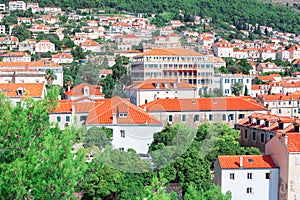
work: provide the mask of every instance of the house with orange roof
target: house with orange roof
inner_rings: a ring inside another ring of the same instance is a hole
[[[219,69],[221,67],[226,67],[226,61],[224,60],[220,57],[214,57],[214,67],[215,69]]]
[[[189,98],[194,98],[198,97],[197,93],[197,89],[196,87],[178,79],[149,79],[144,81],[134,81],[133,84],[125,88],[125,92],[128,98],[130,98],[130,102],[138,106],[158,99]]]
[[[34,70],[42,72],[45,72],[49,69],[54,71],[55,75],[55,77],[52,84],[56,84],[62,86],[63,86],[63,73],[62,66],[55,63],[47,59],[40,59],[42,60],[31,62],[0,62],[0,72],[4,70],[8,70],[12,71],[17,70]],[[38,80],[40,83],[39,79],[34,80],[37,82]]]
[[[131,77],[132,81],[138,81],[150,79],[155,78],[178,78],[183,81],[188,81],[189,84],[195,85],[198,89],[200,94],[208,93],[212,91],[214,71],[214,55],[204,55],[194,51],[182,48],[155,48],[138,55],[134,57],[131,63]]]
[[[277,136],[278,134],[292,132],[294,131],[294,126],[296,119],[288,116],[279,116],[274,114],[266,113],[252,113],[252,114],[239,121],[235,125],[235,129],[240,131],[240,137],[239,141],[243,146],[250,147],[254,147],[259,148],[262,152],[266,152],[266,145],[272,138]]]
[[[35,39],[28,39],[24,41],[23,41],[18,44],[18,47],[19,51],[29,51],[33,54],[35,53],[35,49],[36,41]]]
[[[234,48],[232,43],[228,42],[221,41],[216,43],[215,42],[212,46],[213,50],[215,56],[220,57],[232,57],[233,55],[233,48]]]
[[[104,95],[102,92],[102,87],[99,85],[92,85],[85,83],[81,83],[83,84],[77,85],[70,90],[64,93],[69,100],[74,100],[85,97],[91,99],[104,99]]]
[[[72,63],[73,61],[73,56],[70,54],[62,53],[58,53],[60,54],[56,54],[52,55],[52,59],[51,60],[56,63],[60,64],[65,63]]]
[[[300,195],[300,186],[299,188],[300,180],[300,141],[299,124],[298,119],[294,124],[294,129],[290,132],[284,132],[276,135],[278,137],[273,137],[266,145],[266,154],[271,155],[273,160],[277,162],[280,168],[280,172],[279,179],[280,179],[279,186],[279,199],[298,199]]]
[[[184,123],[190,126],[195,127],[202,123],[207,122],[222,122],[232,126],[240,120],[254,112],[267,113],[266,108],[262,105],[258,103],[250,97],[222,97],[218,98],[203,98],[159,99],[140,106],[141,108],[146,110],[150,114],[166,125],[170,125],[178,123]]]
[[[256,99],[257,101],[266,107],[271,114],[275,114],[279,116],[299,117],[300,115],[300,109],[298,109],[298,108],[300,104],[300,93],[298,92],[296,93],[276,94],[269,94],[271,95],[266,94],[262,94],[257,96]]]
[[[26,10],[26,3],[23,1],[9,1],[9,5],[8,6],[10,11],[21,10]]]
[[[4,59],[1,61],[6,62],[31,62],[31,55],[26,52],[9,52],[0,56]]]
[[[275,60],[276,58],[276,53],[274,49],[268,48],[263,48],[259,50],[260,58],[263,60],[270,59]]]
[[[289,51],[285,50],[278,50],[276,53],[276,59],[279,59],[283,61],[289,61],[290,60],[290,56]]]
[[[128,23],[124,22],[118,22],[114,23],[111,27],[110,25],[110,32],[113,33],[131,33],[133,29],[132,30],[132,25]]]
[[[49,34],[50,32],[50,27],[43,24],[35,24],[30,28],[27,29],[33,33],[33,34],[37,34],[41,32],[46,33],[44,34]]]
[[[41,11],[40,10],[39,3],[37,2],[27,2],[27,7],[26,5],[27,9],[27,10],[31,8],[33,14],[34,13]]]
[[[222,155],[217,158],[214,164],[215,180],[215,184],[220,186],[223,194],[229,191],[231,194],[232,200],[251,199],[278,200],[279,168],[276,164],[271,155]]]
[[[296,46],[294,46],[290,47],[287,51],[289,51],[290,57],[290,61],[292,61],[296,59],[299,59],[300,57],[300,47]]]
[[[268,94],[269,90],[270,90],[271,86],[267,84],[252,84],[251,89],[250,96],[255,97],[258,95],[267,94]]]
[[[0,93],[2,93],[11,100],[12,105],[15,106],[21,103],[21,101],[25,99],[26,98],[31,98],[34,100],[38,100],[43,99],[46,93],[45,83],[0,83]]]
[[[13,36],[7,36],[3,37],[0,37],[0,48],[2,49],[6,49],[8,48],[9,50],[13,50],[18,48],[19,40],[17,37]]]
[[[183,24],[180,20],[171,20],[169,24],[172,28],[177,28],[183,26],[184,26],[184,22]]]
[[[257,65],[256,69],[259,73],[274,72],[281,72],[285,71],[280,67],[275,64],[276,63],[267,62],[265,63],[261,63]]]
[[[41,41],[35,44],[35,52],[38,53],[44,53],[49,52],[47,51],[54,52],[55,50],[55,43],[54,45],[51,41],[50,43],[50,40],[41,40]]]
[[[94,126],[101,127],[105,127],[111,129],[113,133],[113,137],[112,144],[113,148],[118,149],[122,151],[126,151],[130,148],[134,149],[137,153],[142,154],[147,154],[149,146],[153,140],[153,134],[162,130],[163,127],[161,122],[156,119],[143,110],[132,104],[126,99],[122,99],[117,96],[110,99],[97,100],[94,108],[90,110],[85,123],[88,129]]]
[[[79,44],[80,46],[83,50],[85,52],[89,51],[94,52],[102,52],[104,50],[102,46],[97,42],[91,39],[87,39],[87,40]]]
[[[99,24],[98,21],[94,20],[87,20],[87,25],[91,27],[98,27]]]
[[[134,34],[128,34],[120,36],[115,39],[116,48],[119,50],[131,50],[133,45],[139,45],[142,40],[142,38],[138,36],[137,36]]]

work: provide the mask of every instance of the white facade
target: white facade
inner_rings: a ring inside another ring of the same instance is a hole
[[[220,167],[215,164],[215,170],[216,174],[215,177],[219,177],[215,184],[220,185],[222,193],[227,193],[225,192],[230,191],[232,195],[232,200],[278,200],[278,190],[279,170],[278,168],[256,169],[220,169]],[[271,176],[270,179],[266,179],[266,175],[268,172]],[[252,173],[251,178],[253,179],[247,179],[251,177],[247,174]],[[234,176],[234,179],[231,179],[231,176]]]
[[[23,1],[9,1],[9,10],[13,11],[14,10],[26,10],[26,3]]]
[[[234,95],[231,88],[233,84],[237,83],[241,83],[243,84],[243,88],[240,94],[241,96],[244,95],[246,87],[247,87],[248,93],[249,96],[251,94],[252,84],[252,79],[250,76],[246,75],[242,75],[238,74],[234,75],[226,74],[222,74],[219,76],[215,76],[214,79],[214,88],[218,88],[222,90],[223,97],[224,96],[229,96]]]
[[[44,53],[49,52],[47,51],[54,52],[55,50],[55,44],[54,44],[47,40],[41,40],[40,42],[35,44],[35,52],[38,53]]]

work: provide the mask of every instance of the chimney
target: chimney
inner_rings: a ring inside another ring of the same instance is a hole
[[[288,135],[287,137],[286,133],[282,133],[282,138],[280,139],[282,139],[285,146],[288,146]]]
[[[112,113],[112,124],[117,124],[117,115],[116,117],[117,114],[116,113]]]
[[[243,156],[240,156],[240,168],[243,168]]]
[[[70,118],[74,119],[75,115],[75,105],[73,101],[72,103],[72,108],[71,109],[72,113],[72,117]]]

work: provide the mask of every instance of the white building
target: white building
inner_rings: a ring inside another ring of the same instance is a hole
[[[132,148],[138,153],[147,154],[149,146],[153,140],[153,134],[162,130],[163,127],[161,122],[157,120],[141,109],[132,104],[128,101],[117,96],[110,99],[98,100],[95,107],[90,111],[87,118],[86,123],[87,128],[91,128],[93,126],[101,127],[105,126],[113,131],[112,147],[123,151],[127,151],[127,149]]]
[[[217,42],[212,45],[213,49],[214,55],[218,57],[233,57],[233,45],[231,43],[227,42]]]
[[[218,88],[221,89],[223,96],[229,96],[234,95],[231,88],[233,84],[238,83],[239,83],[243,84],[243,88],[240,94],[241,96],[244,95],[246,88],[248,92],[246,93],[249,95],[251,94],[252,84],[252,79],[249,75],[237,74],[219,74],[214,76],[214,88]]]
[[[270,155],[236,155],[234,156],[218,156],[218,157],[214,165],[215,177],[215,183],[221,187],[222,193],[227,193],[225,192],[230,191],[232,195],[232,200],[277,200],[278,198],[279,170]]]
[[[26,3],[23,1],[9,1],[9,10],[13,11],[14,10],[26,10]]]
[[[197,98],[197,88],[185,82],[181,82],[177,79],[149,79],[144,81],[136,81],[130,86],[126,87],[125,91],[128,98],[130,98],[131,103],[135,104],[135,105],[139,106],[158,99],[175,98]]]
[[[279,195],[279,199],[287,199],[298,200],[300,197],[300,147],[299,120],[296,120],[294,123],[292,132],[288,133],[277,134],[277,137],[273,137],[266,145],[266,149],[265,153],[272,156],[272,157],[278,164],[280,168]]]

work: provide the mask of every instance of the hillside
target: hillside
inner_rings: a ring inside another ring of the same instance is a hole
[[[153,0],[104,0],[106,1],[96,0],[92,1],[88,0],[66,0],[62,1],[58,0],[49,1],[43,0],[39,0],[40,7],[47,6],[60,6],[62,9],[67,10],[78,8],[98,8],[105,9],[111,13],[123,11],[134,13],[159,13],[168,12],[174,18],[178,15],[180,9],[187,16],[199,15],[202,17],[207,17],[211,18],[213,23],[229,22],[234,24],[239,23],[247,23],[271,26],[280,31],[285,31],[299,33],[300,31],[300,17],[298,13],[285,6],[278,6],[268,3],[264,3],[253,0],[206,0],[163,0],[159,1]],[[7,2],[7,1],[0,0],[0,3]]]

